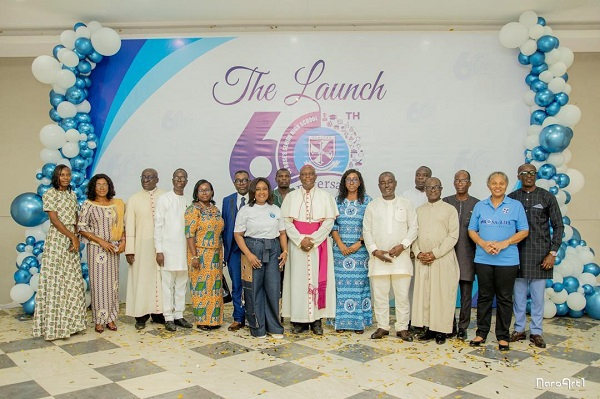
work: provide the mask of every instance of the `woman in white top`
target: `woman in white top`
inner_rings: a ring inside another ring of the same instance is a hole
[[[246,317],[252,336],[259,338],[265,338],[267,333],[274,338],[283,338],[283,327],[279,319],[280,273],[287,258],[287,239],[284,223],[281,217],[279,208],[273,204],[271,187],[269,181],[265,178],[259,177],[252,181],[249,188],[249,198],[248,205],[243,207],[238,211],[234,231],[234,237],[240,249],[248,261],[242,261],[242,270],[246,265],[252,268],[251,277],[242,272]]]

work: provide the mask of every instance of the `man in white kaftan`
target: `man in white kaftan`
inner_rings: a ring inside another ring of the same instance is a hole
[[[410,258],[410,246],[417,236],[418,230],[417,218],[413,207],[407,199],[394,195],[397,184],[395,177],[392,172],[383,172],[379,178],[379,188],[383,196],[377,198],[367,205],[363,221],[363,237],[367,249],[371,255],[369,261],[369,276],[374,300],[373,307],[378,325],[377,330],[371,335],[371,339],[380,339],[389,334],[389,294],[391,286],[394,292],[396,317],[397,321],[395,325],[396,335],[405,341],[412,342],[412,337],[408,331],[408,326],[410,319],[410,310],[409,289],[413,273],[413,265]]]
[[[159,180],[157,170],[149,168],[144,170],[141,175],[142,190],[133,195],[127,203],[125,219],[126,231],[126,241],[125,256],[129,265],[127,285],[126,304],[126,315],[135,317],[136,321],[135,327],[139,330],[144,329],[148,319],[152,317],[153,322],[164,324],[160,269],[156,261],[156,253],[154,243],[154,216],[157,199],[166,192],[156,186]]]
[[[335,317],[335,308],[336,300],[332,243],[329,235],[338,214],[338,210],[333,196],[324,190],[315,187],[316,171],[311,165],[305,165],[300,171],[301,189],[289,192],[282,203],[281,214],[284,220],[289,241],[289,255],[284,280],[282,298],[282,315],[290,318],[294,325],[292,332],[299,333],[308,329],[310,324],[314,334],[323,335],[321,317]]]
[[[419,234],[412,247],[416,257],[413,301],[412,306],[412,324],[416,327],[425,327],[425,332],[417,338],[421,340],[429,340],[435,338],[437,344],[445,343],[446,334],[452,333],[456,302],[457,288],[460,275],[459,265],[454,248],[459,236],[458,214],[455,207],[441,200],[442,185],[439,179],[433,177],[428,179],[425,186],[428,202],[416,209],[419,225]]]

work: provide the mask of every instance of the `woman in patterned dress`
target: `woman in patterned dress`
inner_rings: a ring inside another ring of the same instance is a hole
[[[35,304],[35,311],[33,321],[33,337],[40,336],[47,340],[67,338],[72,334],[86,330],[86,318],[84,284],[81,269],[79,251],[79,241],[76,230],[77,214],[77,199],[70,186],[71,176],[71,169],[64,165],[57,165],[52,175],[52,187],[43,196],[43,208],[48,214],[51,223],[45,242],[39,284]]]
[[[196,183],[193,194],[193,202],[185,212],[185,233],[187,238],[188,256],[188,270],[190,281],[190,291],[194,314],[198,328],[204,330],[210,330],[219,328],[223,322],[223,314],[222,310],[223,304],[222,290],[223,268],[223,246],[221,234],[224,227],[224,221],[219,210],[215,205],[213,188],[211,183],[203,179]]]
[[[78,224],[81,235],[87,243],[87,249],[92,302],[92,318],[95,324],[95,331],[101,334],[104,330],[104,326],[113,331],[118,330],[115,321],[118,315],[119,305],[119,254],[123,252],[125,248],[124,216],[125,206],[122,200],[114,198],[115,192],[112,180],[106,174],[97,174],[90,179],[87,191],[87,200],[82,204],[80,219]]]
[[[366,193],[363,179],[361,173],[354,169],[350,169],[343,174],[340,182],[338,195],[336,199],[339,213],[331,233],[335,243],[333,248],[336,289],[336,315],[334,324],[336,331],[353,330],[358,334],[363,334],[365,327],[372,325],[371,295],[368,275],[368,262],[369,256],[362,239],[362,229],[364,213],[368,203],[372,200]]]

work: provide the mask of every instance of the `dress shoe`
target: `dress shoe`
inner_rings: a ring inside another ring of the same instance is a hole
[[[482,345],[483,344],[485,344],[486,340],[485,338],[481,339],[481,337],[477,336],[477,337],[469,342],[469,345],[473,347],[478,347]]]
[[[441,345],[445,343],[446,342],[446,338],[447,334],[441,333],[437,333],[435,336],[435,340],[436,344]]]
[[[307,330],[308,330],[308,324],[304,323],[294,323],[292,329],[292,333],[297,334],[299,334]]]
[[[403,341],[408,342],[413,342],[413,337],[408,330],[402,330],[396,332],[396,336],[402,339]]]
[[[336,329],[336,333],[344,333],[345,331],[346,330],[340,329]]]
[[[510,337],[510,342],[515,342],[519,341],[524,340],[526,339],[526,335],[525,332],[521,332],[513,331],[513,332]]]
[[[356,334],[360,334],[359,335],[364,333],[364,330],[356,330],[354,331]]]
[[[111,322],[106,325],[106,326],[109,330],[113,331],[117,331],[117,325],[113,322]]]
[[[505,344],[503,344],[499,342],[498,347],[499,351],[508,351],[510,349],[508,341],[504,341],[507,343]]]
[[[371,336],[370,338],[373,339],[381,339],[385,336],[389,335],[389,331],[381,328],[378,328]]]
[[[95,331],[98,333],[103,333],[104,331],[104,326],[100,324],[96,324],[95,327]]]
[[[228,328],[229,331],[237,331],[242,328],[244,327],[245,323],[243,322],[234,321]]]
[[[163,314],[151,314],[151,318],[153,323],[160,324],[165,324],[165,319]]]
[[[459,329],[457,333],[457,338],[462,341],[465,341],[467,338],[467,331],[464,329]]]
[[[426,329],[424,333],[421,334],[416,337],[418,341],[427,341],[432,340],[436,338],[436,334],[434,331],[427,329]]]
[[[312,323],[311,324],[311,328],[314,334],[317,335],[323,335],[323,330],[321,320],[317,320]]]
[[[531,342],[537,347],[542,348],[546,348],[546,344],[542,336],[538,334],[530,334],[530,342]]]
[[[146,323],[144,322],[139,322],[139,321],[135,323],[135,329],[137,330],[141,330],[145,328],[146,327]]]
[[[192,324],[185,319],[183,318],[178,319],[174,320],[174,324],[177,326],[179,326],[185,328],[192,328],[193,326]]]
[[[168,331],[173,332],[177,331],[177,327],[173,321],[166,321],[165,324],[165,329]]]

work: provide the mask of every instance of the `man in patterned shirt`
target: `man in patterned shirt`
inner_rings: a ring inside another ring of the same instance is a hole
[[[519,243],[520,267],[514,287],[514,300],[513,309],[515,316],[515,329],[511,335],[510,341],[514,342],[525,339],[527,293],[529,288],[532,301],[531,306],[530,341],[539,348],[545,348],[546,344],[542,337],[542,326],[544,303],[544,295],[546,279],[552,278],[556,252],[561,244],[564,228],[562,217],[556,198],[549,192],[535,185],[537,172],[535,166],[530,164],[522,164],[518,170],[518,178],[521,182],[521,188],[509,194],[510,198],[520,201],[524,207],[529,227],[529,236]],[[549,233],[552,226],[552,235]]]

